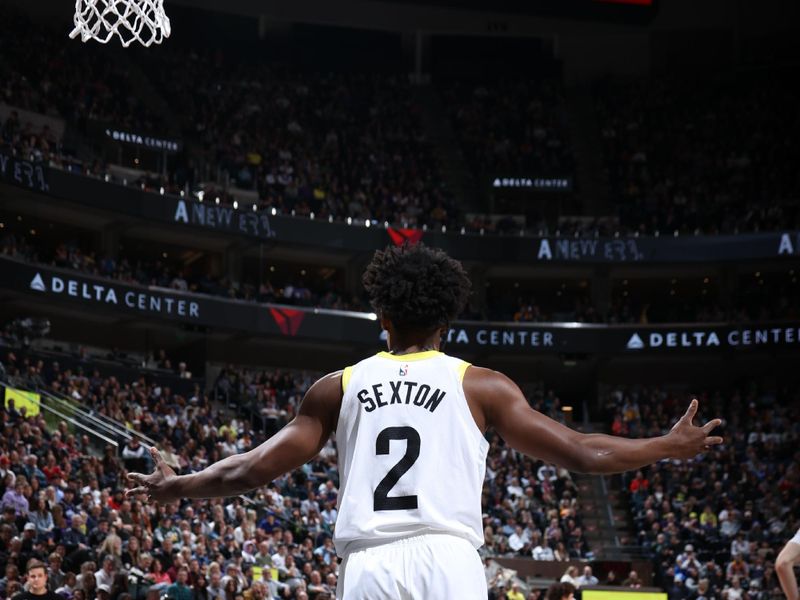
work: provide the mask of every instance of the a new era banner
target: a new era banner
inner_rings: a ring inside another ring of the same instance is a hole
[[[800,256],[800,231],[784,231],[733,235],[596,238],[506,236],[391,228],[373,224],[369,226],[274,215],[266,209],[252,210],[252,205],[238,208],[219,205],[208,197],[205,201],[146,192],[134,186],[123,186],[80,175],[18,161],[0,154],[0,179],[43,192],[48,196],[66,199],[79,204],[153,222],[215,234],[269,241],[273,243],[349,251],[355,254],[367,252],[407,240],[424,242],[443,249],[456,258],[486,262],[497,261],[526,264],[605,263],[687,263],[796,258]]]

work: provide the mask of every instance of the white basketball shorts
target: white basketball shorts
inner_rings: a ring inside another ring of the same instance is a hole
[[[431,599],[486,600],[488,594],[483,565],[478,553],[468,541],[460,537],[444,534],[425,534],[348,552],[340,566],[337,594],[337,600],[410,600]]]
[[[800,529],[798,529],[798,530],[790,541],[791,542],[800,545]]]

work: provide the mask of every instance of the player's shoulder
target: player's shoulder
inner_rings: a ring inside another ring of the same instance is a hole
[[[493,369],[474,365],[470,365],[465,372],[463,380],[465,387],[467,386],[482,390],[495,391],[517,387],[515,383],[507,376],[501,372]]]
[[[328,373],[319,378],[311,385],[306,393],[307,396],[311,396],[337,398],[341,397],[342,384],[344,369]]]

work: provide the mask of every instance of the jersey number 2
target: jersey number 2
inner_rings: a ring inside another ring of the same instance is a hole
[[[403,457],[389,471],[378,485],[374,493],[374,510],[406,510],[418,508],[418,495],[394,496],[389,498],[388,493],[398,482],[401,477],[411,468],[419,456],[420,452],[420,435],[414,428],[407,426],[402,427],[389,427],[380,432],[376,441],[376,455],[388,455],[390,451],[390,441],[395,440],[406,440],[406,451]]]

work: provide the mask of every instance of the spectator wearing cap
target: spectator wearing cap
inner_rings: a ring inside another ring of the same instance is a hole
[[[0,456],[0,482],[6,483],[6,477],[10,475],[12,480],[12,484],[13,486],[13,481],[16,477],[15,473],[10,469],[10,458],[4,454]]]
[[[29,556],[33,554],[33,549],[36,539],[36,525],[30,521],[24,524],[23,530],[21,550],[25,554]]]
[[[94,529],[89,533],[88,538],[89,544],[93,547],[97,547],[105,540],[109,533],[109,524],[107,519],[99,519]]]
[[[111,586],[107,584],[101,584],[96,586],[96,600],[110,600],[111,596]]]
[[[691,544],[687,544],[684,549],[684,552],[676,560],[677,570],[685,576],[689,575],[690,571],[699,572],[701,568],[701,564],[695,555],[694,548]]]

